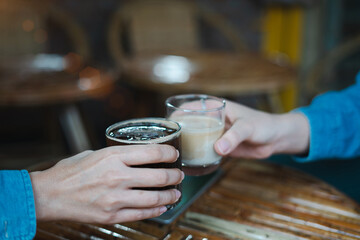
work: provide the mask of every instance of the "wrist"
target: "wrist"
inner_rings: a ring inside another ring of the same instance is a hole
[[[276,116],[276,120],[278,128],[277,130],[278,134],[274,146],[274,154],[280,153],[293,154],[305,154],[308,152],[309,144],[310,129],[309,124],[307,118],[303,114],[299,113],[295,113],[291,112],[291,113],[282,114]]]
[[[51,197],[52,193],[51,185],[50,187],[47,183],[46,176],[47,175],[46,171],[39,171],[37,172],[31,172],[30,174],[33,190],[35,204],[36,216],[37,220],[52,220],[56,219],[54,218],[52,212],[57,210],[52,206],[49,205],[53,204],[54,199]]]

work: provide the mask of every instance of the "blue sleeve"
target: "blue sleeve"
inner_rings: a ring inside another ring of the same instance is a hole
[[[308,156],[301,158],[295,158],[296,161],[305,162],[323,159],[344,158],[351,158],[360,156],[360,72],[356,77],[356,83],[353,85],[341,91],[336,91],[325,93],[316,97],[309,106],[297,109],[294,111],[303,113],[308,119],[310,127],[310,143]]]
[[[33,191],[29,174],[26,170],[0,170],[0,239],[18,239],[25,240],[34,238],[36,231],[36,217],[34,200]]]

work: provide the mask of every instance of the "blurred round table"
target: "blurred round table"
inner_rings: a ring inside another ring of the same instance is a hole
[[[113,88],[114,80],[111,75],[94,67],[86,66],[78,55],[71,53],[65,56],[46,54],[42,54],[2,59],[0,62],[0,106],[5,107],[52,106],[60,105],[64,107],[59,117],[61,124],[70,147],[73,152],[79,152],[91,148],[81,117],[76,105],[79,101],[105,96],[111,92]]]
[[[262,95],[266,96],[272,112],[282,112],[281,102],[279,100],[279,92],[283,90],[288,86],[295,83],[297,76],[296,71],[292,68],[288,66],[284,66],[271,62],[259,54],[250,52],[236,53],[213,51],[197,51],[186,53],[175,53],[172,55],[150,54],[137,54],[132,57],[124,59],[122,63],[122,78],[140,88],[148,89],[167,96],[182,93],[204,93],[219,96],[241,96]]]
[[[254,161],[234,159],[227,161],[223,167],[225,174],[199,198],[180,216],[170,224],[160,224],[148,220],[110,225],[99,225],[60,221],[56,222],[38,222],[36,239],[152,239],[182,240],[187,239],[261,239],[288,240],[311,239],[315,240],[330,239],[360,239],[360,211],[359,204],[329,185],[304,173],[287,167],[260,161]]]

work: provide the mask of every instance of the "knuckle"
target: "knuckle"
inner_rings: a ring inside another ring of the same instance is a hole
[[[244,133],[245,134],[249,136],[252,134],[253,130],[253,126],[250,122],[244,121],[240,124],[242,124],[242,130]]]
[[[111,213],[114,209],[115,211],[116,207],[119,203],[118,199],[111,196],[112,195],[107,195],[106,197],[102,199],[102,208],[104,212]]]
[[[155,159],[161,159],[163,156],[163,152],[160,147],[161,146],[158,146],[154,147],[149,150],[149,154],[151,154],[151,156]]]
[[[101,152],[102,155],[107,156],[111,156],[112,154],[112,148],[111,147],[107,147],[102,149],[98,152]]]
[[[147,218],[147,217],[144,211],[136,211],[138,212],[134,213],[134,218],[138,220]]]
[[[241,142],[241,140],[240,133],[233,131],[229,132],[228,131],[227,137],[230,141],[231,142],[237,143]]]
[[[116,216],[117,216],[115,212],[107,212],[103,214],[102,215],[99,220],[100,220],[101,223],[106,224],[112,224],[116,222]]]
[[[166,185],[170,180],[170,177],[167,171],[165,170],[161,171],[159,171],[159,172],[156,176],[158,183],[162,185]]]
[[[151,195],[148,199],[148,202],[149,206],[158,206],[161,202],[161,198],[159,194],[155,194]]]
[[[106,187],[112,189],[114,189],[124,185],[124,183],[126,183],[132,178],[130,173],[126,171],[120,171],[116,169],[112,169],[105,172],[101,178],[102,184]]]
[[[81,153],[85,155],[86,155],[90,154],[94,152],[93,150],[86,150]]]
[[[233,131],[229,131],[227,135],[228,139],[231,141],[229,142],[234,142],[239,143],[248,138],[252,133],[252,126],[251,124],[244,121],[241,121],[240,123],[239,119],[234,125],[235,126],[231,129],[235,129]]]
[[[109,171],[105,173],[103,179],[102,177],[104,185],[108,186],[106,187],[115,188],[117,185],[118,187],[119,177],[119,176],[117,172],[115,171]]]

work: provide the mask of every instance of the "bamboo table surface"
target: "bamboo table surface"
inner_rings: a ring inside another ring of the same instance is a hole
[[[138,239],[151,240],[160,239],[173,240],[206,239],[266,239],[281,240],[310,239],[360,239],[360,209],[357,203],[331,186],[309,175],[287,167],[261,161],[253,161],[233,159],[228,161],[224,166],[225,174],[207,191],[198,199],[177,219],[172,224],[164,225],[146,220],[128,223],[110,225],[98,225],[69,222],[39,222],[35,239]]]

